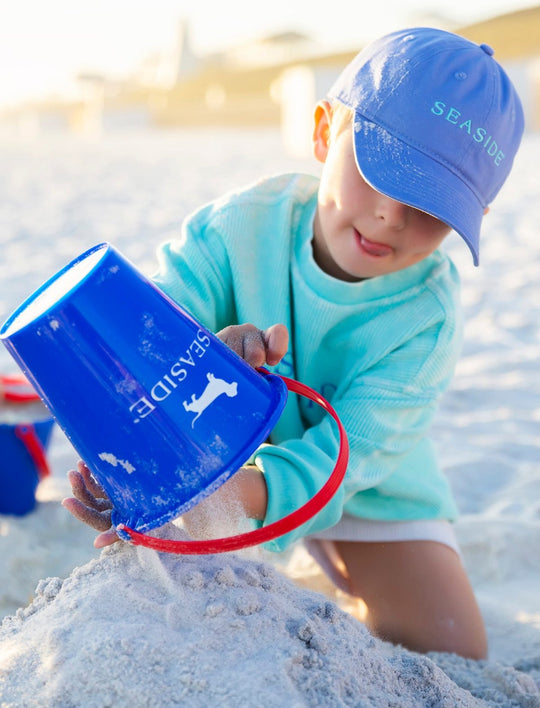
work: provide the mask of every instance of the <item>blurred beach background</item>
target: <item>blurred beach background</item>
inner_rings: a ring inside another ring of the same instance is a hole
[[[173,2],[49,0],[46,4],[22,0],[4,13],[0,45],[0,316],[2,320],[43,281],[88,247],[109,240],[148,275],[154,271],[156,246],[179,233],[180,222],[195,208],[230,189],[269,174],[292,171],[319,173],[308,147],[311,104],[322,96],[341,67],[370,39],[399,27],[428,23],[491,45],[522,93],[528,129],[512,175],[485,221],[480,269],[474,268],[462,240],[451,236],[447,245],[461,270],[467,326],[463,356],[432,432],[462,511],[456,532],[488,629],[492,661],[518,668],[540,681],[540,302],[539,268],[540,178],[540,7],[514,1],[455,3],[449,9],[421,2],[378,2],[377,12],[341,2],[319,8],[303,2],[276,2],[262,13],[251,3]],[[69,576],[73,569],[100,555],[92,547],[93,533],[72,519],[58,502],[69,492],[65,474],[79,458],[60,430],[55,428],[49,454],[53,475],[39,487],[37,509],[25,517],[0,516],[0,619],[29,603],[41,578]],[[300,585],[326,592],[345,608],[348,600],[333,593],[317,569],[299,548],[282,558],[268,558]],[[15,365],[3,347],[0,351],[0,373],[15,373]]]
[[[338,0],[329,7],[303,0],[277,0],[260,12],[247,0],[232,0],[225,5],[214,0],[114,0],[47,0],[22,0],[4,9],[0,31],[0,127],[13,136],[43,138],[60,132],[89,136],[146,128],[265,126],[279,129],[287,152],[304,156],[309,150],[309,129],[313,103],[323,96],[340,70],[367,42],[387,32],[412,25],[428,25],[457,32],[475,41],[490,44],[521,92],[530,128],[540,126],[539,7],[526,0],[457,0],[450,5],[422,0],[387,0],[367,5]]]

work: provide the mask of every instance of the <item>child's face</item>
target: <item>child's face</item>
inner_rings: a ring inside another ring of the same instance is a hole
[[[314,225],[313,247],[315,260],[326,273],[341,280],[354,281],[394,272],[410,266],[425,258],[438,248],[451,229],[435,217],[391,199],[378,192],[365,182],[356,165],[353,148],[352,120],[332,126],[332,107],[323,101],[316,109],[313,143],[316,158],[324,163],[318,196],[318,205]]]

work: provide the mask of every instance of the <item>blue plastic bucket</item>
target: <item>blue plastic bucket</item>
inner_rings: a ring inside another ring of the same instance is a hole
[[[115,525],[123,524],[140,532],[153,529],[185,512],[211,493],[237,471],[273,428],[287,400],[287,388],[279,376],[259,374],[145,277],[110,244],[103,243],[82,254],[45,283],[16,310],[0,329],[1,340],[44,400],[61,428],[107,493],[114,506],[112,520]]]
[[[2,386],[0,392],[0,514],[24,515],[32,511],[36,504],[36,490],[40,481],[50,474],[46,456],[46,452],[51,436],[54,421],[43,404],[39,403],[37,393],[29,391],[27,384],[22,393],[11,399],[9,394],[11,390],[6,391]],[[14,383],[14,377],[9,377],[10,384]]]

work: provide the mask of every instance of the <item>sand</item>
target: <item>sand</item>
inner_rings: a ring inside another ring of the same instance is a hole
[[[363,625],[320,594],[298,588],[269,564],[227,555],[182,558],[124,545],[103,552],[101,557],[75,570],[66,581],[51,577],[39,583],[33,603],[4,621],[0,634],[1,655],[0,689],[4,706],[35,705],[60,706],[155,705],[224,706],[243,705],[286,706],[535,706],[540,700],[540,692],[531,677],[514,669],[442,655],[423,656],[395,648],[372,637]]]

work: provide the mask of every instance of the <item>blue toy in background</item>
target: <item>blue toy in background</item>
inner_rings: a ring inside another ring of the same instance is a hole
[[[0,514],[6,514],[22,516],[32,511],[36,504],[36,490],[39,482],[50,474],[46,451],[51,437],[54,421],[25,377],[21,376],[0,376]]]

